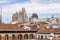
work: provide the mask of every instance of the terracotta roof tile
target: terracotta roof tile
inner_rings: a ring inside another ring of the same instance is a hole
[[[0,30],[25,30],[23,28],[16,26],[18,25],[12,24],[0,24]]]
[[[37,26],[33,25],[29,25],[28,27],[29,27],[33,30],[38,30]]]
[[[58,28],[54,28],[56,29],[51,29],[47,30],[49,29],[43,29],[45,30],[40,29],[37,33],[60,33],[60,29]]]
[[[38,22],[41,24],[49,24],[46,22]]]

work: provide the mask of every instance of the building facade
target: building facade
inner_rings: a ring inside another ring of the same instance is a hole
[[[25,24],[27,23],[24,23],[20,24],[22,23],[10,24],[0,24],[0,40],[50,40],[51,39],[52,40],[54,38],[60,38],[60,28],[46,28],[48,24],[49,23],[43,22],[39,22],[39,26],[33,23],[29,23],[29,25]]]
[[[60,40],[59,38],[60,38],[60,24],[59,21],[60,21],[60,18],[54,18],[54,17],[51,17],[51,18],[46,18],[47,19],[44,18],[39,20],[38,15],[35,13],[32,14],[31,18],[29,19],[29,21],[28,21],[28,18],[26,14],[25,8],[22,8],[22,11],[17,12],[15,14],[13,14],[13,16],[12,16],[12,22],[17,22],[17,23],[13,23],[13,24],[4,24],[2,23],[0,24],[0,40]],[[39,21],[38,20],[39,20]],[[58,38],[58,39],[57,39]]]

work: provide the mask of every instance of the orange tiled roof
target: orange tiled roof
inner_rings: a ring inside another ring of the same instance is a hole
[[[18,25],[12,24],[0,24],[0,30],[25,30],[23,28],[16,26]]]
[[[53,29],[43,29],[45,30],[40,29],[37,33],[60,33],[60,28],[55,28]]]
[[[30,24],[32,25],[29,25],[27,26],[34,30],[38,30],[37,26]]]
[[[13,24],[0,24],[0,31],[3,30],[16,30],[21,31],[26,30],[24,28],[17,26],[19,25]],[[60,28],[50,29],[43,29],[45,30],[40,29],[38,30],[37,26],[33,25],[28,25],[28,28],[29,26],[32,30],[36,30],[38,34],[39,33],[60,33]]]
[[[21,31],[25,31],[25,29],[21,27],[18,26],[18,24],[0,24],[0,32],[2,30],[6,31],[5,30],[9,31],[7,30],[12,30],[13,31],[15,30],[18,31],[16,30]],[[31,30],[34,30],[32,31],[37,30],[37,27],[31,26],[27,26],[31,28]]]
[[[49,24],[47,22],[41,21],[43,22],[38,22],[41,24]]]

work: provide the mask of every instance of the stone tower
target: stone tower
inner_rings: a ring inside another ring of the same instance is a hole
[[[26,13],[25,8],[22,8],[22,11],[19,11],[18,16],[18,21],[23,22],[27,21],[28,17]]]
[[[13,14],[12,19],[13,23],[15,21],[17,21],[18,17],[18,13],[16,12],[17,13]]]
[[[22,8],[22,11],[17,12],[19,13],[16,12],[12,17],[13,23],[15,21],[22,22],[26,22],[28,19],[28,17],[26,13],[25,8]]]

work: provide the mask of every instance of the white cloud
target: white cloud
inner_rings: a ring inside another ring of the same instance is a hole
[[[42,13],[53,12],[51,13],[59,12],[60,10],[60,4],[58,3],[46,4],[39,4],[37,0],[31,0],[31,3],[21,3],[23,4],[19,3],[18,3],[7,6],[7,8],[4,8],[7,10],[3,10],[6,11],[4,13],[7,11],[8,13],[7,9],[8,10],[8,8],[11,13],[15,12],[19,10],[21,10],[22,7],[26,7],[25,8],[28,13],[38,12]]]
[[[34,12],[42,14],[40,13],[60,13],[60,3],[54,3],[50,4],[52,3],[48,4],[40,4],[42,3],[39,4],[37,0],[31,0],[31,2],[29,3],[18,3],[10,5],[4,6],[3,9],[3,15],[6,16],[7,16],[8,13],[10,13],[10,15],[11,15],[17,11],[21,10],[22,7],[25,7],[27,13],[29,14],[30,13],[34,13]]]
[[[0,0],[0,4],[8,3],[14,1],[12,0]]]
[[[0,4],[9,2],[7,1],[0,1]]]

